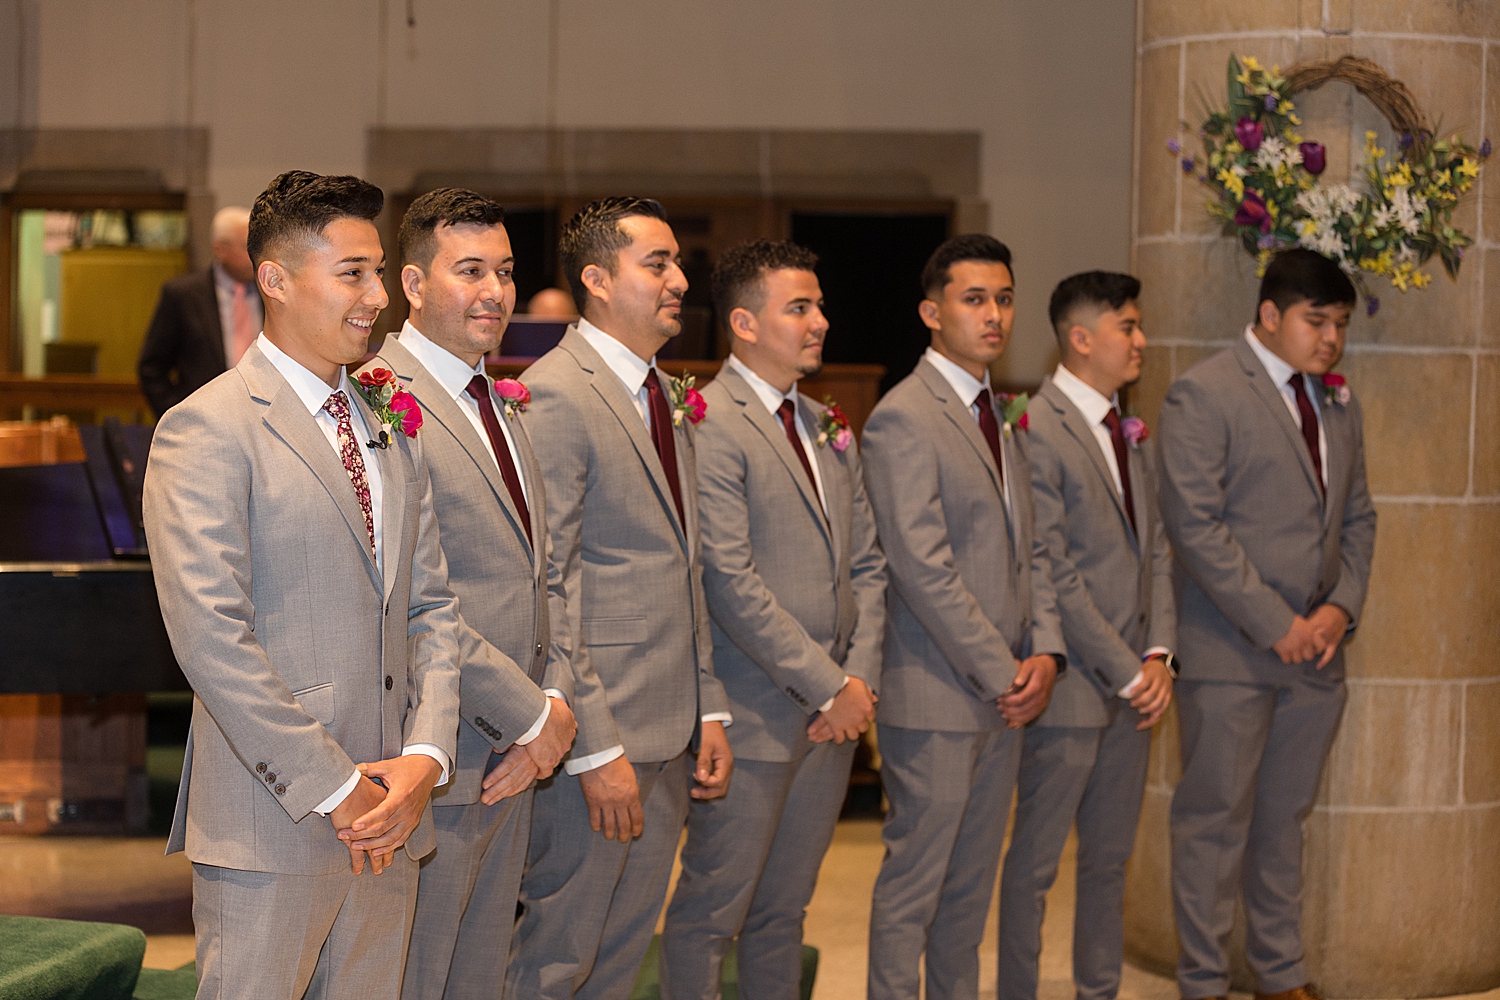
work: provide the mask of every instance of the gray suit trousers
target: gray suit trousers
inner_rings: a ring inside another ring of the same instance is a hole
[[[874,891],[870,929],[868,1000],[906,1000],[918,996],[919,963],[925,953],[925,996],[930,1000],[972,999],[978,995],[978,952],[999,865],[1010,801],[1015,787],[1022,742],[1020,733],[1006,728],[980,732],[946,732],[904,729],[879,723],[883,786],[890,805],[883,829],[885,854]]]
[[[1123,903],[1126,865],[1133,848],[1147,771],[1151,732],[1135,730],[1141,715],[1122,703],[1110,725],[1104,728],[1032,727],[1025,730],[1014,823],[1000,887],[998,1000],[1036,1000],[1045,898],[1054,883],[1068,832],[1076,821],[1079,838],[1073,952],[1076,996],[1082,1000],[1112,1000],[1118,994],[1123,956]]]
[[[748,1000],[795,1000],[800,995],[802,924],[843,803],[856,744],[815,743],[798,762],[736,761],[732,790],[725,798],[693,803],[689,810],[687,840],[681,855],[682,871],[667,914],[661,949],[661,979],[663,1000],[715,1000],[720,993],[722,959],[730,941],[738,935],[739,996]]]
[[[432,808],[438,848],[421,863],[415,924],[402,989],[403,1000],[501,1000],[526,852],[532,809],[531,789],[491,806],[478,803]]]
[[[401,994],[402,964],[411,932],[419,865],[399,850],[390,868],[377,877],[368,865],[358,877],[349,868],[329,875],[291,875],[238,870],[194,863],[192,881],[199,1000],[397,1000]]]
[[[687,813],[693,757],[687,751],[663,763],[634,763],[644,815],[643,835],[626,845],[591,830],[588,810],[578,778],[561,771],[537,786],[528,859],[520,899],[525,911],[516,926],[506,984],[506,995],[528,998],[587,998],[591,1000],[626,1000],[631,992],[664,902],[676,851]]]
[[[1348,695],[1342,680],[1308,673],[1285,685],[1178,681],[1177,692],[1184,772],[1173,797],[1171,816],[1173,900],[1181,947],[1177,973],[1181,996],[1189,1000],[1229,993],[1229,971],[1226,945],[1234,922],[1236,894],[1242,891],[1247,919],[1246,958],[1262,993],[1282,992],[1307,983],[1300,933],[1303,837],[1302,823],[1311,812],[1321,775]]]

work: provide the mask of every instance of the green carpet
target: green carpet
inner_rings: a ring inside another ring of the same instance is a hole
[[[661,994],[658,953],[660,936],[653,936],[629,1000],[660,1000]],[[819,954],[816,948],[804,944],[801,951],[802,973],[799,992],[801,1000],[810,1000],[818,968]],[[720,1000],[739,1000],[736,951],[732,945],[727,951],[723,962]]]
[[[136,985],[146,947],[145,935],[138,929],[123,925],[0,915],[0,996],[10,1000],[129,1000]]]
[[[165,970],[143,968],[131,1000],[194,1000],[198,985],[194,962],[177,969]]]

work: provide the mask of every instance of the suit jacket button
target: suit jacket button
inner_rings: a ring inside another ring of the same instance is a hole
[[[535,647],[535,651],[536,655],[541,655],[543,651],[543,647],[541,643],[537,643]]]
[[[1138,617],[1139,622],[1143,624],[1146,622],[1146,616],[1144,612],[1141,612]]]
[[[266,774],[265,779],[268,783],[274,783],[276,779],[276,776],[274,772]]]
[[[256,768],[257,772],[263,774],[267,771],[267,763],[261,762],[256,764]]]
[[[277,784],[275,787],[276,794],[280,795],[284,795],[286,790],[284,784]]]
[[[385,689],[388,691],[392,690],[393,686],[393,676],[387,675],[384,680]]]

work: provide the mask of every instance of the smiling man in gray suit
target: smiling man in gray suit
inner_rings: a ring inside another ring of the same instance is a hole
[[[547,495],[547,517],[567,596],[579,735],[564,771],[539,788],[507,988],[517,997],[628,997],[661,910],[690,797],[720,797],[728,788],[732,759],[724,728],[732,721],[723,687],[714,677],[700,554],[693,421],[699,415],[684,386],[659,374],[654,354],[681,330],[681,301],[688,284],[677,262],[678,246],[659,202],[636,198],[605,198],[583,207],[560,234],[560,255],[581,317],[560,343],[523,375],[533,397],[524,422],[535,444]]]
[[[739,988],[745,997],[798,996],[803,918],[843,803],[856,744],[874,717],[885,616],[885,569],[852,432],[835,427],[836,413],[797,393],[797,379],[818,374],[827,327],[813,253],[792,244],[760,240],[728,250],[713,270],[714,302],[731,335],[731,357],[703,393],[708,408],[696,438],[705,588],[712,622],[715,667],[738,723],[728,731],[736,762],[734,789],[725,798],[692,804],[680,878],[668,911],[662,944],[662,995],[670,1000],[714,1000],[719,994],[724,950],[738,935]]]
[[[926,996],[932,1000],[978,995],[978,950],[993,889],[1021,750],[1021,727],[1045,710],[1054,681],[1067,664],[1046,546],[1036,535],[1025,427],[995,403],[987,368],[1006,348],[1014,319],[1014,285],[1008,248],[987,234],[954,237],[936,250],[923,271],[920,314],[933,339],[917,368],[878,403],[864,429],[865,477],[892,583],[878,723],[884,788],[890,805],[883,832],[886,852],[874,891],[870,938],[869,996],[874,1000],[905,1000],[918,994],[920,961],[925,953]]]
[[[1146,775],[1152,728],[1172,699],[1171,657],[1176,632],[1171,553],[1158,515],[1154,463],[1141,421],[1119,415],[1117,393],[1139,377],[1146,340],[1140,325],[1140,281],[1128,275],[1094,271],[1066,278],[1054,291],[1048,308],[1062,359],[1030,404],[1028,433],[1038,534],[1048,546],[1071,669],[1056,682],[1049,707],[1024,734],[1015,821],[1001,879],[998,996],[1004,1000],[1036,1000],[1045,896],[1053,884],[1067,835],[1076,822],[1078,838],[1073,960],[1076,995],[1081,1000],[1114,1000],[1122,975],[1125,866],[1132,852]]]
[[[1227,944],[1241,891],[1247,916],[1246,955],[1261,999],[1304,1000],[1308,992],[1300,931],[1302,832],[1346,700],[1342,644],[1358,620],[1365,597],[1375,540],[1376,514],[1367,488],[1360,405],[1331,369],[1340,359],[1357,293],[1337,264],[1308,250],[1292,249],[1273,257],[1263,277],[1254,321],[1231,347],[1196,366],[1173,384],[1160,411],[1161,510],[1181,575],[1179,708],[1183,770],[1171,807],[1173,897],[1181,946],[1177,983],[1185,1000],[1228,995]]]
[[[550,562],[542,477],[515,405],[502,400],[482,367],[484,355],[498,347],[514,306],[513,257],[501,206],[471,191],[444,187],[423,195],[410,205],[398,233],[402,289],[410,306],[408,321],[363,370],[390,369],[425,411],[424,444],[452,587],[460,601],[464,623],[458,747],[454,779],[433,798],[437,848],[422,864],[416,917],[403,988],[404,1000],[501,995],[529,834],[532,780],[547,777],[568,749],[576,728],[565,698],[573,689],[561,572]],[[481,657],[472,654],[487,641],[499,651]]]
[[[418,877],[418,859],[433,849],[433,827],[425,811],[433,786],[448,778],[458,720],[460,622],[447,576],[420,439],[389,428],[344,374],[364,354],[371,325],[387,301],[380,278],[385,259],[373,221],[384,202],[379,189],[358,179],[292,171],[274,179],[251,211],[249,247],[266,307],[266,330],[236,366],[170,410],[158,426],[146,475],[143,509],[163,615],[176,656],[195,691],[193,722],[168,851],[185,850],[193,865],[193,911],[200,998],[398,997]]]

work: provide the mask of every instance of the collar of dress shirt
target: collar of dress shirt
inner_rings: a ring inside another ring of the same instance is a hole
[[[783,401],[791,399],[795,411],[798,405],[797,394],[797,383],[794,383],[790,390],[784,394],[758,375],[736,356],[731,354],[728,360],[729,366],[742,376],[766,407],[773,415],[777,413]]]
[[[336,388],[330,388],[327,383],[289,356],[266,337],[262,331],[256,343],[267,358],[288,382],[311,414],[315,416],[321,410],[331,394],[337,391],[343,391],[347,399],[352,393],[344,367],[340,368],[339,382]],[[350,402],[351,413],[358,414],[358,408]]]
[[[1078,377],[1063,365],[1059,364],[1053,376],[1053,381],[1057,388],[1075,404],[1091,426],[1100,424],[1107,413],[1115,408],[1115,401],[1104,397],[1098,391]]]
[[[923,357],[935,367],[959,396],[965,406],[972,409],[979,394],[982,389],[990,388],[990,376],[987,370],[982,381],[976,379],[959,365],[937,352],[930,345],[925,351]]]
[[[643,360],[619,341],[581,316],[578,321],[578,331],[599,354],[624,385],[630,395],[635,396],[640,392],[649,371],[655,364],[655,356],[649,361]]]
[[[407,320],[398,336],[399,343],[419,361],[453,399],[458,400],[465,395],[468,386],[476,374],[484,374],[482,357],[477,367],[471,368],[455,355],[427,338]]]
[[[1297,373],[1295,369],[1260,342],[1251,325],[1247,325],[1245,332],[1245,339],[1273,381],[1278,390],[1283,389],[1293,375]]]

